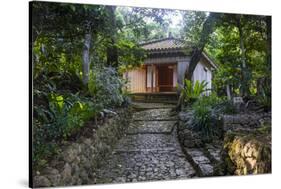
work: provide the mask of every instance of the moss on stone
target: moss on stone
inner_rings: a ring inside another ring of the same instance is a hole
[[[229,159],[227,158],[225,159],[226,165],[231,171],[233,166],[229,164],[229,160],[232,162],[235,167],[234,174],[239,175],[255,174],[266,173],[271,173],[271,145],[263,139],[265,136],[260,135],[257,137],[256,133],[247,135],[244,133],[230,133],[225,137],[224,144],[224,149],[228,155]],[[256,139],[259,138],[259,140]]]

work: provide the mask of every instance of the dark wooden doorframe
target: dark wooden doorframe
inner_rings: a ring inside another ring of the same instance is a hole
[[[169,67],[174,65],[170,64],[166,64],[164,65],[157,65],[158,74],[157,74],[158,76],[157,81],[158,79],[157,85],[158,83],[159,92],[168,92],[173,91],[173,68],[171,68]]]

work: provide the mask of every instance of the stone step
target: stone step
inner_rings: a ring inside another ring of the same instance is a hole
[[[170,93],[142,93],[136,94],[138,93],[132,94],[132,100],[135,102],[140,102],[155,103],[153,102],[162,103],[167,103],[167,102],[176,104],[178,100],[178,95],[174,92]]]
[[[127,131],[126,130],[126,134],[171,134],[172,130],[176,123],[176,121],[134,121],[132,122],[131,122]]]
[[[171,104],[175,106],[178,102],[177,100],[163,99],[149,99],[145,100],[141,99],[139,100],[135,100],[132,102],[143,103],[162,103]]]
[[[214,171],[214,167],[208,157],[204,155],[203,149],[197,148],[184,148],[184,152],[187,158],[192,165],[195,169],[200,177],[207,176],[213,176]]]
[[[170,109],[175,108],[175,105],[174,104],[164,103],[153,103],[137,102],[132,102],[133,109],[134,108],[138,110],[142,110],[155,109],[166,109],[166,108]]]
[[[170,110],[172,109],[168,109],[164,108],[166,109],[151,109],[137,112],[133,114],[132,119],[135,121],[149,121],[168,120],[166,121],[173,120],[177,120],[177,115]]]
[[[159,150],[163,151],[167,149],[171,149],[171,151],[181,151],[180,146],[174,136],[170,135],[162,134],[139,134],[135,135],[128,135],[120,140],[116,146],[115,151],[116,152],[137,151],[141,151],[145,149],[150,149]]]

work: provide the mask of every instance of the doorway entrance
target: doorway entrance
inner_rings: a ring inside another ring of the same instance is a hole
[[[173,91],[173,66],[163,65],[159,65],[157,66],[158,72],[158,82],[159,92],[168,92]]]

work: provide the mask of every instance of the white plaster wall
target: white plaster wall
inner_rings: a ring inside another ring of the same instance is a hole
[[[205,65],[201,62],[199,62],[196,67],[193,74],[192,80],[194,81],[199,80],[199,82],[202,82],[204,80],[208,83],[207,85],[207,89],[211,89],[212,85],[212,74],[210,69]],[[210,92],[211,91],[206,92],[209,94]]]
[[[188,66],[189,62],[185,61],[183,62],[178,62],[177,67],[177,83],[182,84],[183,84],[184,76],[186,70]]]

